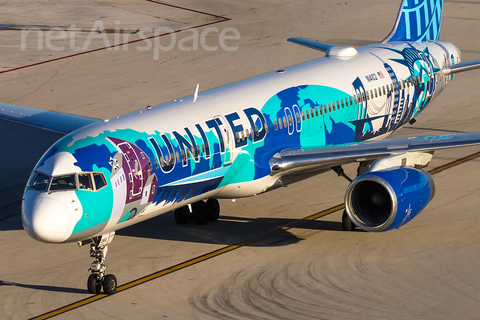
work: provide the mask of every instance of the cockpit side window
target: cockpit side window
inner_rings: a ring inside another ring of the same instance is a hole
[[[28,186],[29,188],[42,191],[46,191],[48,186],[50,177],[44,174],[40,173],[34,172],[31,176]]]
[[[81,190],[94,190],[93,187],[93,185],[90,173],[80,173],[78,174],[79,188]]]
[[[53,177],[52,182],[50,187],[50,191],[69,190],[75,190],[76,188],[75,174],[68,174],[70,175],[65,175]]]
[[[96,187],[96,190],[98,190],[106,186],[107,184],[104,174],[102,173],[95,172],[94,174],[93,172],[93,176]]]

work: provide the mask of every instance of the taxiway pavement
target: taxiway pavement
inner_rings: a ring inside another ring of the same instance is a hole
[[[480,311],[480,181],[480,160],[476,159],[436,174],[436,196],[420,215],[400,230],[383,233],[342,232],[340,211],[199,263],[60,315],[59,319],[111,318],[230,319],[475,319]],[[79,53],[68,49],[64,51],[36,50],[34,41],[27,41],[30,50],[20,51],[20,30],[0,29],[0,101],[40,109],[53,110],[105,119],[192,94],[198,82],[202,91],[320,57],[319,52],[285,42],[288,37],[299,36],[336,44],[357,46],[378,42],[388,34],[394,22],[400,2],[396,0],[334,1],[214,0],[197,1],[183,0],[175,2],[177,8],[149,1],[94,2],[46,1],[3,2],[0,21],[17,26],[69,27],[73,22],[82,28],[92,28],[94,21],[102,20],[106,28],[116,28],[115,20],[129,28],[168,26],[173,29],[196,28],[200,32],[209,27],[238,29],[241,37],[230,44],[239,48],[235,51],[180,50],[176,48],[159,54],[159,59],[154,61],[152,51],[138,51],[133,43],[125,50],[100,50],[64,59],[59,58]],[[34,241],[22,230],[19,214],[23,189],[31,170],[44,151],[61,136],[56,134],[0,120],[0,319],[31,318],[91,296],[86,290],[87,270],[91,261],[88,247],[79,248],[74,244],[50,245]],[[116,275],[120,285],[220,248],[240,242],[272,229],[342,203],[347,182],[330,172],[279,190],[255,197],[221,202],[221,219],[202,227],[191,224],[178,227],[170,213],[118,232],[109,248],[108,271]],[[480,131],[480,111],[477,106],[480,71],[458,74],[441,96],[419,116],[417,124],[399,130],[395,136],[420,135]],[[479,2],[445,1],[441,39],[456,44],[462,51],[464,60],[480,59]],[[480,150],[476,147],[437,152],[429,168],[437,167]],[[91,45],[91,50],[103,47],[98,38]],[[348,166],[347,173],[354,174],[355,166]],[[214,45],[218,38],[211,36],[208,43]],[[87,40],[85,35],[79,35],[78,42]]]

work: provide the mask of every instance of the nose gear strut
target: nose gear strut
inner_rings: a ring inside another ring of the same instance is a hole
[[[90,256],[95,258],[88,271],[92,274],[88,277],[87,286],[89,293],[96,294],[100,293],[102,286],[105,293],[108,294],[112,294],[116,293],[117,285],[116,277],[111,274],[106,274],[107,265],[105,264],[106,256],[108,249],[108,245],[113,239],[115,232],[111,232],[91,239],[92,241],[90,245]],[[86,244],[85,241],[81,244]]]

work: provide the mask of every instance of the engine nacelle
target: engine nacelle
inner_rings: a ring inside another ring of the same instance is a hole
[[[347,212],[354,224],[367,231],[385,231],[402,226],[408,222],[424,209],[434,196],[435,192],[435,186],[431,175],[427,172],[409,167],[396,167],[390,169],[366,173],[361,175],[354,180],[347,189],[345,197],[345,204]]]

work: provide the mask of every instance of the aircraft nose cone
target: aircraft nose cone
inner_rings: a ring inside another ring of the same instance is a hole
[[[22,206],[22,220],[24,228],[31,237],[42,242],[57,243],[65,241],[68,237],[67,231],[68,232],[70,221],[70,213],[67,206],[56,200],[38,196],[34,197],[26,197]]]

